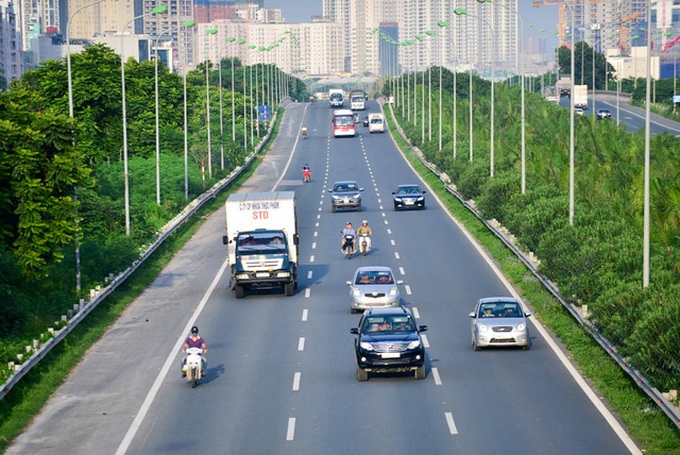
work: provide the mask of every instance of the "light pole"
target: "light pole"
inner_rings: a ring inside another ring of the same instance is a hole
[[[570,98],[570,155],[569,159],[570,163],[569,180],[569,222],[573,227],[574,217],[574,163],[575,159],[574,142],[574,116],[575,110],[574,89],[575,67],[574,36],[574,24],[575,20],[573,8],[567,1],[563,0],[564,5],[570,10],[571,30],[570,36],[571,42],[571,50],[570,75],[571,79]]]
[[[138,19],[157,14],[167,13],[168,7],[164,5],[154,8],[149,12],[130,19],[121,30],[121,80],[122,98],[123,142],[124,174],[125,202],[125,221],[126,235],[130,236],[130,203],[129,184],[128,161],[128,149],[127,126],[125,81],[125,64],[124,41],[124,32],[131,23]]]
[[[74,117],[73,89],[72,82],[71,55],[70,48],[70,38],[69,31],[71,21],[76,14],[84,9],[99,4],[105,0],[97,0],[93,2],[82,6],[78,8],[72,13],[67,22],[66,29],[67,64],[68,101],[69,103],[69,116],[72,120]],[[76,292],[80,292],[81,288],[80,252],[79,245],[79,238],[78,227],[79,225],[77,207],[76,206],[74,221],[76,228],[74,243],[76,286]],[[77,203],[78,197],[78,191],[77,187],[74,187],[74,202]]]
[[[442,91],[443,93],[442,80],[442,71],[445,58],[442,57],[442,53],[444,49],[443,43],[442,42],[444,38],[443,32],[440,36],[439,49],[438,53],[440,57],[439,68],[439,130],[439,138],[438,149],[441,153],[442,147],[442,124],[443,110],[442,108],[443,100]],[[437,25],[441,28],[448,27],[448,22],[444,21],[439,21]]]
[[[644,193],[643,222],[643,287],[649,287],[650,236],[650,108],[650,88],[651,59],[650,32],[649,27],[647,27],[646,60],[646,94],[645,117],[645,144],[644,167]],[[645,17],[649,18],[651,13],[651,0],[646,0],[646,13]]]
[[[205,73],[206,75],[206,121],[207,143],[208,169],[209,178],[212,178],[212,157],[211,148],[212,147],[211,138],[210,105],[209,77],[210,61],[207,57],[208,54],[206,49]],[[206,39],[206,48],[208,47],[208,43],[209,35],[213,35],[217,33],[217,28],[207,29],[205,33]]]

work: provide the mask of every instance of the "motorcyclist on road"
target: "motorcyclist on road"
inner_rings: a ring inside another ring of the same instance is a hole
[[[371,239],[372,231],[368,224],[367,220],[363,220],[361,226],[356,230],[358,236],[362,237],[361,241],[366,241],[367,245],[366,251],[369,251],[371,248]]]
[[[303,139],[306,139],[307,137],[307,130],[306,126],[302,126],[301,130]]]
[[[347,222],[346,227],[341,231],[342,233],[341,244],[341,252],[345,242],[345,235],[349,235],[353,236],[352,245],[352,252],[356,251],[355,250],[356,236],[356,232],[352,226],[352,222]]]
[[[309,101],[312,105],[314,103],[315,99],[313,95],[309,97]]]
[[[186,338],[181,350],[182,352],[186,352],[188,348],[194,347],[203,349],[203,353],[207,353],[208,349],[204,339],[198,335],[199,330],[197,326],[193,326],[191,330],[190,336]],[[207,370],[207,359],[201,355],[202,368],[203,376]],[[182,361],[182,376],[185,377],[187,373],[183,370],[186,363],[186,356]]]
[[[302,169],[303,173],[303,180],[307,181],[311,180],[311,170],[308,164],[305,164]]]

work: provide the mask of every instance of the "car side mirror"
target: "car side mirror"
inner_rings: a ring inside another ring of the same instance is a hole
[[[294,245],[299,245],[299,242],[300,238],[299,234],[295,234],[294,238],[293,236],[293,241]]]
[[[228,236],[223,236],[222,239],[224,245],[227,245],[229,242]]]
[[[332,189],[330,188],[329,188],[326,190],[330,193],[332,193]]]
[[[364,188],[360,188],[359,191],[362,192],[364,191]]]
[[[422,191],[422,194],[426,194],[426,191]]]
[[[390,194],[395,195],[396,195],[396,192],[393,192]]]
[[[424,332],[428,330],[428,326],[426,325],[421,325],[418,327],[418,331],[420,332]]]
[[[350,333],[357,335],[359,334],[359,332],[358,328],[355,327],[350,329]]]
[[[469,315],[470,318],[476,318],[476,313],[474,312],[470,312]]]
[[[397,285],[401,285],[405,282],[402,280],[397,280],[396,283]]]
[[[524,312],[525,317],[530,317],[532,316],[531,313],[527,313],[529,312],[525,313]]]
[[[350,281],[346,281],[346,285],[351,286],[352,286],[352,282]]]

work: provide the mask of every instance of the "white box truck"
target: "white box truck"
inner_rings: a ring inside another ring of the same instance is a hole
[[[385,119],[383,113],[373,113],[368,115],[369,127],[369,133],[380,132],[384,132],[385,128]]]
[[[587,109],[588,105],[588,85],[574,85],[574,107],[577,108]]]
[[[297,232],[297,223],[295,203],[295,192],[291,191],[276,192],[240,193],[230,195],[225,205],[226,211],[226,234],[222,242],[228,246],[228,263],[231,273],[231,282],[236,298],[243,298],[248,289],[282,287],[286,296],[292,296],[297,285],[298,253],[299,236]]]
[[[344,94],[342,89],[329,89],[329,97],[328,95],[329,103],[329,107],[332,108],[340,109],[344,107],[344,97],[343,99]]]

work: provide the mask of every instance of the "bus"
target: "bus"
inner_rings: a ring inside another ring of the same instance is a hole
[[[348,109],[340,109],[334,111],[332,120],[334,137],[347,136],[355,137],[356,133],[354,115],[352,111]]]
[[[360,90],[355,90],[350,93],[350,102],[352,110],[365,110],[365,93]]]

